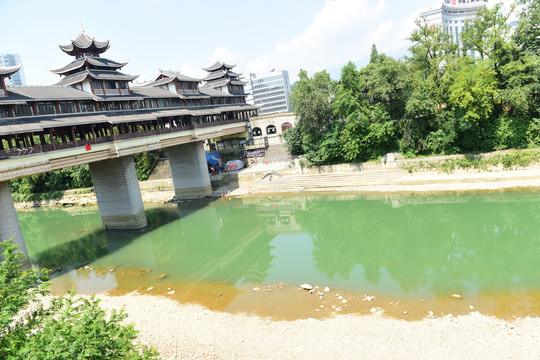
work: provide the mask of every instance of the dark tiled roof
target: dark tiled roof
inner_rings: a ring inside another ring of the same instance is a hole
[[[28,101],[39,101],[62,100],[97,100],[99,97],[81,90],[69,87],[43,86],[27,87],[8,87],[8,96],[2,100],[7,103],[19,100]]]
[[[71,43],[67,45],[59,45],[60,49],[69,54],[72,55],[76,49],[83,50],[93,48],[97,50],[101,53],[107,50],[110,46],[109,41],[97,41],[92,37],[88,35],[82,30],[75,40],[71,40]]]
[[[201,88],[215,88],[227,85],[230,81],[230,79],[225,78],[221,78],[216,80],[210,81],[203,85]]]
[[[217,70],[219,71],[214,71],[209,73],[203,80],[208,81],[209,81],[220,78],[225,76],[226,72],[225,70]]]
[[[50,71],[57,74],[63,74],[77,69],[83,67],[87,63],[94,66],[115,69],[120,69],[125,66],[128,62],[121,63],[110,60],[105,58],[95,57],[84,57],[75,60],[71,63],[61,68],[52,70]]]
[[[217,61],[217,62],[210,66],[205,68],[203,68],[203,70],[208,71],[213,71],[221,69],[223,67],[230,69],[234,68],[237,65],[230,65],[220,61]]]
[[[19,65],[8,67],[0,67],[0,76],[9,76],[20,70],[21,66],[20,63]]]
[[[185,82],[200,82],[203,80],[198,78],[193,78],[180,73],[179,72],[160,70],[161,73],[167,76],[174,77],[180,81]]]
[[[208,95],[212,97],[230,97],[235,96],[228,93],[212,88],[201,88],[201,93],[204,94]]]
[[[157,87],[170,83],[174,81],[174,78],[172,77],[167,77],[167,76],[157,80],[144,84],[144,86],[151,87]]]
[[[139,75],[127,75],[116,71],[100,70],[85,70],[81,72],[71,75],[65,77],[59,82],[54,85],[59,86],[68,86],[79,83],[86,79],[89,76],[93,78],[93,79],[102,80],[127,81],[131,81],[137,78]]]
[[[84,113],[60,115],[49,115],[28,117],[10,118],[4,118],[0,119],[0,135],[34,132],[39,132],[45,129],[62,126],[66,126],[101,123],[109,123],[113,124],[137,121],[143,121],[154,120],[160,117],[190,115],[197,116],[217,114],[230,111],[257,109],[258,107],[247,104],[237,104],[228,106],[224,105],[219,105],[178,109],[164,109],[117,111],[113,111],[98,113]]]
[[[138,95],[146,97],[159,98],[179,98],[178,94],[160,88],[148,87],[131,87],[130,89],[134,95]]]
[[[200,83],[203,79],[194,78],[184,75],[178,72],[160,70],[160,74],[156,78],[155,80],[144,85],[145,86],[149,86],[153,87],[162,85],[167,84],[171,82],[175,79],[181,82],[189,82]],[[164,76],[161,78],[159,77]]]

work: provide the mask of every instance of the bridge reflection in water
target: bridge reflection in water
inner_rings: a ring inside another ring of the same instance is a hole
[[[147,210],[148,229],[135,231],[106,231],[99,229],[99,218],[96,213],[86,209],[80,214],[54,209],[21,213],[21,220],[32,260],[40,265],[65,267],[58,286],[73,286],[82,291],[119,289],[126,291],[167,284],[166,288],[198,284],[204,286],[218,283],[232,291],[250,290],[255,286],[283,282],[295,284],[307,282],[358,291],[371,291],[390,296],[445,297],[453,293],[466,295],[514,293],[539,290],[540,255],[537,251],[540,237],[540,194],[536,192],[509,192],[488,194],[441,196],[397,196],[368,198],[356,195],[338,196],[316,196],[261,198],[182,203]],[[71,222],[89,230],[78,234],[76,228],[48,228],[48,223],[65,223],[68,216]],[[69,271],[87,262],[94,271]],[[96,279],[90,287],[84,280],[92,277]],[[100,283],[100,272],[108,282]],[[63,234],[64,229],[72,234]]]

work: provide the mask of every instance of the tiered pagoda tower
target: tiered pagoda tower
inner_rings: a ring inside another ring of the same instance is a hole
[[[122,63],[99,57],[110,47],[109,41],[98,41],[84,32],[81,27],[81,31],[77,38],[67,45],[59,45],[60,49],[67,54],[75,57],[74,61],[63,67],[52,71],[52,72],[64,77],[56,86],[70,86],[96,95],[107,96],[130,95],[129,83],[138,77],[138,75],[133,76],[124,74],[118,71],[128,63],[126,62]]]
[[[21,66],[22,65],[15,65],[17,66],[7,67],[0,67],[0,97],[7,97],[7,89],[5,83],[5,78],[8,78],[13,74],[20,70]]]
[[[233,72],[232,69],[237,65],[230,65],[220,61],[218,61],[212,65],[202,69],[210,73],[202,80],[207,81],[201,88],[210,88],[218,90],[234,95],[244,95],[244,85],[247,83],[239,79],[242,74]]]

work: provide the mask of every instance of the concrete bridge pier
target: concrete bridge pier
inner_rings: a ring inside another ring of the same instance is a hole
[[[167,152],[176,198],[181,199],[190,199],[203,198],[212,194],[211,184],[206,161],[206,157],[203,146],[203,142],[197,142],[179,145],[167,148]]]
[[[0,182],[0,242],[12,238],[14,244],[19,245],[19,250],[27,257],[23,262],[23,268],[29,267],[30,263],[28,257],[28,253],[24,241],[17,215],[11,195],[8,182]],[[1,260],[1,253],[0,258]]]
[[[133,158],[132,155],[118,158],[100,161],[89,164],[92,179],[100,213],[105,229],[137,229],[147,226],[147,220],[145,215],[143,203]]]

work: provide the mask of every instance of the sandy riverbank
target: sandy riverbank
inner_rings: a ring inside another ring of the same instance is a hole
[[[326,187],[304,185],[301,189],[289,189],[283,188],[273,191],[260,191],[251,183],[241,185],[228,181],[227,177],[234,177],[238,173],[222,174],[219,181],[212,180],[213,189],[212,197],[220,197],[226,194],[239,197],[265,194],[278,192],[282,193],[337,192],[397,193],[459,192],[468,191],[492,191],[508,189],[540,189],[540,164],[526,168],[514,170],[480,171],[460,171],[450,174],[431,172],[416,172],[412,174],[403,171],[400,177],[391,184],[380,184],[360,186],[345,186],[335,187],[330,183]],[[14,204],[17,209],[40,207],[97,205],[95,194],[89,190],[84,193],[78,190],[68,190],[61,199],[27,202],[18,202]],[[174,198],[174,191],[172,179],[140,181],[140,186],[143,202],[148,203],[164,203]],[[312,176],[306,173],[305,178]],[[250,169],[243,171],[248,174]]]
[[[455,317],[450,315],[440,318],[429,318],[411,322],[386,318],[380,315],[340,315],[324,320],[309,319],[290,321],[274,321],[244,314],[232,314],[208,310],[198,305],[182,305],[165,297],[131,294],[117,297],[99,295],[103,308],[115,308],[124,307],[129,314],[127,321],[134,324],[140,332],[139,341],[156,347],[165,359],[540,359],[540,318],[517,319],[511,322],[474,313]]]

